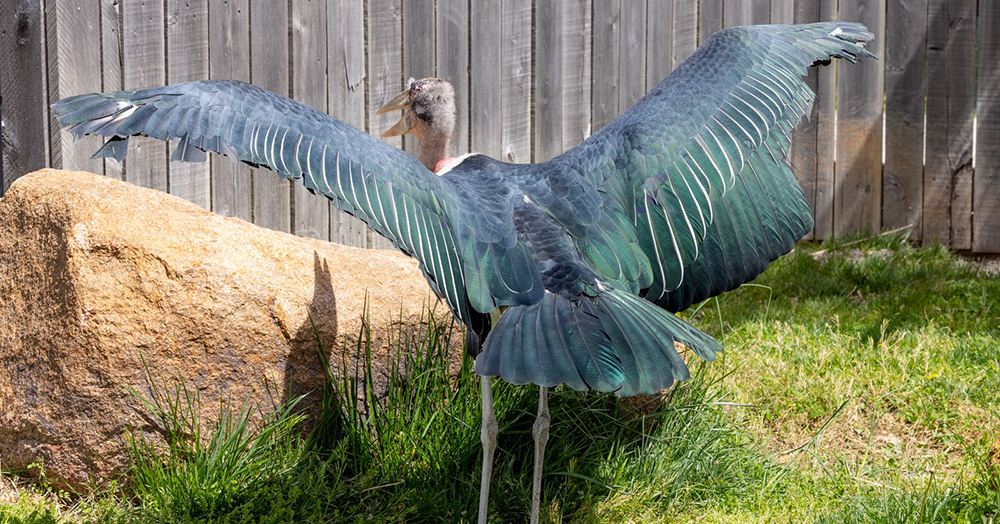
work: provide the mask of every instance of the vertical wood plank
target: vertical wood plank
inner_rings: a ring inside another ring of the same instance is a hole
[[[328,59],[329,114],[361,130],[365,130],[365,50],[362,44],[365,40],[364,29],[364,0],[338,0],[328,4],[327,30],[329,46]],[[364,222],[332,207],[330,213],[331,242],[360,247],[368,247],[368,227]]]
[[[973,250],[978,253],[1000,253],[1000,4],[994,1],[982,1],[979,6],[978,65],[977,111],[978,117],[977,151],[974,186]]]
[[[469,151],[470,138],[469,129],[469,98],[470,94],[469,79],[469,2],[461,0],[439,0],[436,9],[436,37],[437,75],[451,82],[454,87],[457,107],[456,134],[453,138],[453,152],[460,155]]]
[[[289,95],[289,25],[287,0],[250,0],[251,76],[252,83],[262,88],[284,95]],[[253,219],[256,225],[284,232],[291,232],[291,181],[279,179],[275,173],[260,168],[251,170]],[[219,206],[227,205],[238,206],[240,188],[235,187],[235,179],[233,187],[220,190],[217,196]],[[226,204],[232,193],[236,201]]]
[[[723,0],[723,27],[731,27],[749,24],[751,20],[753,11],[751,2],[747,0]]]
[[[209,1],[210,36],[211,42],[209,57],[209,76],[214,79],[229,79],[250,81],[250,0],[228,0],[224,2]],[[251,171],[249,167],[218,155],[210,155],[211,175],[211,209],[218,214],[236,217],[249,222],[253,220]],[[277,178],[273,173],[263,172],[262,176]]]
[[[920,241],[922,237],[924,110],[926,71],[927,0],[902,0],[887,4],[885,63],[886,115],[885,159],[883,185],[883,229],[893,229],[910,225],[909,235],[912,240]]]
[[[723,0],[700,0],[699,5],[698,40],[699,44],[707,39],[713,34],[723,28],[724,15]]]
[[[673,0],[673,8],[672,21],[673,29],[672,34],[673,38],[672,49],[672,69],[675,68],[695,50],[698,44],[698,0]]]
[[[746,24],[766,24],[771,23],[770,19],[771,11],[771,0],[752,0],[748,2],[749,15]]]
[[[621,3],[622,13],[621,18],[622,24],[619,65],[619,113],[629,108],[646,93],[645,74],[642,67],[636,66],[646,64],[646,0],[627,0]]]
[[[469,115],[470,149],[497,158],[502,158],[502,98],[500,89],[501,83],[502,62],[501,57],[502,43],[501,10],[498,2],[473,2],[470,8],[471,36],[470,47],[470,82]]]
[[[815,104],[816,138],[815,212],[815,238],[821,240],[833,236],[835,215],[835,146],[837,138],[836,121],[837,88],[836,75],[841,63],[836,60],[831,66],[816,68],[816,91],[818,99]],[[818,0],[818,17],[810,22],[817,22],[823,20],[834,20],[837,16],[837,0]]]
[[[167,0],[166,15],[167,83],[175,83],[206,79],[209,71],[208,32],[208,0]],[[168,185],[170,193],[190,201],[206,209],[211,209],[209,163],[174,162],[169,166]],[[177,149],[177,143],[172,143],[168,146],[171,154]]]
[[[121,4],[123,23],[123,87],[130,90],[147,88],[163,85],[166,81],[165,65],[164,8],[162,0],[132,0]],[[134,137],[129,142],[127,157],[125,161],[125,178],[130,183],[163,191],[167,191],[167,145],[159,140]]]
[[[593,83],[592,120],[593,130],[597,131],[612,120],[619,114],[618,103],[619,71],[619,54],[621,23],[621,8],[619,0],[594,2],[593,50]]]
[[[3,158],[3,175],[0,181],[0,195],[4,194],[6,190],[15,179],[46,165],[45,143],[39,143],[46,138],[48,121],[46,99],[43,84],[44,66],[43,57],[42,6],[40,0],[19,0],[0,3],[0,47],[6,51],[0,57],[0,93],[3,97],[3,119],[2,136]]]
[[[813,104],[812,110],[794,129],[788,156],[788,160],[806,199],[812,209],[815,218],[818,214],[817,203],[817,139],[819,111],[823,104],[820,100]],[[807,23],[817,21],[820,16],[819,0],[800,0],[794,4],[793,23]],[[821,100],[830,94],[818,92],[820,69],[832,69],[832,67],[818,68],[809,68],[805,82]],[[816,230],[808,232],[805,239],[813,239]]]
[[[502,125],[502,159],[509,162],[529,162],[531,158],[531,96],[532,74],[531,68],[532,54],[532,9],[531,0],[508,0],[501,5],[501,13],[502,49],[501,53],[502,67],[501,81]]]
[[[122,34],[120,4],[117,0],[101,0],[101,34],[102,56],[102,91],[117,91],[123,89],[122,82],[123,67],[122,60]],[[124,179],[124,164],[113,159],[104,159],[104,171],[106,176],[119,180]]]
[[[770,23],[775,24],[790,24],[794,23],[795,11],[795,0],[771,0],[770,13]]]
[[[327,82],[326,78],[327,56],[326,9],[325,0],[291,0],[291,93],[293,98],[325,113],[327,109]],[[326,198],[309,192],[302,184],[294,183],[292,189],[293,221],[292,225],[294,234],[327,240],[330,238],[330,205]]]
[[[55,2],[54,28],[49,34],[55,38],[49,42],[50,71],[54,62],[58,70],[56,75],[49,80],[50,97],[53,102],[70,96],[101,91],[101,31],[100,16],[101,8],[99,0],[87,0],[75,2]],[[91,158],[92,153],[101,147],[102,141],[99,137],[87,137],[75,142],[69,131],[58,127],[53,127],[51,133],[53,144],[53,160],[59,159],[64,169],[81,170],[103,174],[103,160]]]
[[[673,48],[674,34],[677,29],[673,22],[674,3],[672,0],[664,2],[654,0],[648,4],[646,22],[646,91],[650,90],[662,80],[673,68]]]
[[[407,0],[402,3],[402,22],[403,40],[402,77],[406,79],[413,78],[418,79],[436,76],[435,71],[435,17],[434,0]],[[406,134],[403,138],[404,150],[416,155],[418,149],[418,140],[412,136]],[[396,90],[401,90],[402,86]]]
[[[367,13],[368,19],[368,60],[369,118],[370,132],[376,137],[393,125],[400,116],[398,112],[381,115],[374,114],[380,106],[404,88],[401,41],[402,37],[402,5],[400,0],[369,0]],[[378,248],[389,247],[389,243],[376,234],[368,231],[368,246]],[[397,137],[385,141],[399,148],[402,141]]]
[[[536,25],[535,32],[534,67],[535,83],[534,97],[533,158],[536,163],[547,160],[560,153],[562,143],[562,120],[563,116],[562,97],[563,82],[562,63],[563,48],[562,44],[563,6],[560,0],[535,0],[535,9]]]
[[[592,29],[591,2],[587,0],[567,0],[563,2],[562,29],[562,128],[562,141],[560,152],[570,149],[588,137],[591,132],[590,116],[591,98],[591,41]]]
[[[973,69],[975,34],[975,6],[967,2],[952,2],[940,0],[930,0],[928,13],[927,58],[929,83],[927,93],[927,146],[924,176],[924,207],[923,222],[924,238],[936,241],[956,249],[967,249],[971,247],[972,138],[974,91],[975,87]]]
[[[863,230],[878,231],[881,226],[881,174],[883,85],[882,62],[875,60],[867,60],[858,64],[847,64],[839,69],[837,81],[837,139],[836,190],[834,203],[835,221],[835,234],[839,236],[851,232]],[[839,6],[841,13],[854,15],[853,18],[865,24],[876,36],[867,48],[878,57],[884,55],[885,0],[841,0]]]

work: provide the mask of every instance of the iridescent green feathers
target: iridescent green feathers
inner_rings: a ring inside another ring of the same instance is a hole
[[[75,135],[98,134],[110,139],[95,155],[124,159],[128,137],[137,135],[180,140],[173,160],[202,161],[208,150],[294,178],[368,224],[418,261],[433,289],[484,344],[475,366],[480,374],[501,376],[512,382],[614,391],[621,395],[656,392],[689,375],[673,341],[686,344],[704,359],[711,359],[722,346],[670,313],[750,281],[812,228],[811,214],[786,160],[791,129],[808,110],[814,96],[800,79],[808,66],[835,58],[870,56],[862,47],[873,36],[857,23],[826,23],[797,26],[756,26],[727,29],[713,36],[638,103],[577,147],[543,164],[509,164],[475,154],[439,178],[409,155],[314,109],[244,83],[228,81],[193,82],[144,90],[70,97],[52,106],[58,121]],[[491,326],[490,313],[500,306],[506,308],[497,325]]]

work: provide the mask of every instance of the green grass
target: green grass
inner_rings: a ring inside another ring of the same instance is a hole
[[[692,362],[692,379],[656,398],[626,399],[554,389],[549,400],[552,423],[544,468],[543,522],[992,522],[1000,512],[999,472],[988,467],[987,452],[1000,433],[997,398],[1000,387],[1000,278],[938,247],[913,248],[902,238],[892,237],[800,246],[752,284],[685,315],[712,335],[723,336],[726,350],[714,364]],[[257,424],[250,415],[256,407],[235,401],[220,413],[221,424],[206,427],[196,418],[198,398],[180,383],[150,376],[154,397],[140,400],[163,430],[164,443],[132,436],[130,484],[77,499],[18,479],[16,472],[5,472],[0,482],[0,524],[47,522],[474,522],[481,456],[479,386],[467,360],[457,375],[447,365],[459,358],[446,347],[454,324],[430,318],[424,331],[416,336],[394,333],[395,359],[373,363],[365,332],[356,350],[361,370],[332,362],[319,416],[307,421],[295,402]],[[526,521],[529,510],[532,451],[531,431],[538,389],[493,382],[500,430],[491,495],[491,522]],[[348,376],[382,377],[382,386]]]

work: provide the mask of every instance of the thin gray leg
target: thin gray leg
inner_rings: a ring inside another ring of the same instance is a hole
[[[547,402],[547,388],[539,386],[539,406],[537,418],[533,426],[533,435],[535,442],[535,457],[532,492],[531,524],[537,524],[539,520],[541,485],[541,476],[543,464],[545,447],[548,439],[549,433],[550,417]]]
[[[481,376],[482,404],[482,415],[481,438],[483,449],[483,460],[478,520],[479,524],[486,524],[489,493],[498,428],[498,424],[494,411],[490,377]]]

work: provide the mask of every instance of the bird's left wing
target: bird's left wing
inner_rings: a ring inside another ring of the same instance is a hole
[[[465,273],[507,276],[509,271],[484,266],[499,260],[516,261],[528,257],[505,239],[513,236],[512,225],[503,221],[503,194],[495,194],[499,202],[486,204],[498,214],[481,218],[494,226],[490,235],[476,231],[461,221],[459,194],[410,155],[315,109],[240,81],[199,81],[144,90],[82,95],[61,100],[52,106],[59,123],[78,137],[89,133],[110,138],[94,157],[125,158],[129,136],[137,135],[180,140],[171,160],[204,161],[207,151],[221,153],[251,165],[268,167],[284,178],[295,178],[312,191],[327,196],[336,206],[363,220],[405,252],[417,258],[430,284],[462,321],[471,326],[494,307],[494,301],[516,303],[525,294],[538,293],[541,284],[519,275],[501,284],[490,282],[467,290]],[[505,255],[492,258],[462,252],[463,245],[474,245]]]
[[[858,23],[833,22],[794,26],[754,26],[730,28],[713,35],[664,80],[624,113],[577,147],[537,167],[551,186],[586,185],[598,191],[563,192],[605,202],[570,214],[551,207],[547,210],[573,232],[582,251],[604,277],[645,291],[645,297],[671,311],[679,311],[696,302],[734,288],[757,277],[772,260],[785,253],[812,227],[812,215],[785,157],[788,151],[791,130],[811,105],[814,95],[801,78],[809,66],[839,57],[853,62],[860,56],[874,57],[862,46],[874,36]],[[635,261],[636,242],[645,255]]]

